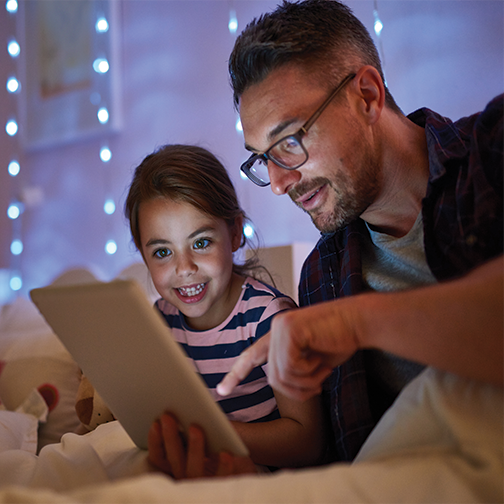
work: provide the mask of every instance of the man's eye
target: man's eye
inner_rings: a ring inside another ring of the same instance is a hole
[[[160,258],[164,258],[170,255],[171,253],[168,249],[164,248],[163,248],[155,251],[153,255],[156,257]]]
[[[290,152],[296,153],[301,149],[300,145],[298,141],[295,137],[291,136],[290,136],[286,138],[277,146],[277,147],[279,151]]]
[[[209,246],[210,244],[210,240],[205,238],[203,239],[198,239],[198,240],[194,242],[194,248],[197,249],[203,249]]]

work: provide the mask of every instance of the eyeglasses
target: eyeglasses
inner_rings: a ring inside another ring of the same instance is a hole
[[[357,75],[353,73],[346,76],[343,80],[316,111],[296,133],[282,138],[275,143],[265,152],[261,154],[252,154],[241,166],[241,170],[252,182],[261,187],[269,186],[270,182],[268,171],[268,159],[278,166],[288,170],[294,170],[300,168],[307,161],[309,156],[307,151],[302,142],[302,138],[308,131],[329,104],[344,87],[349,82]]]

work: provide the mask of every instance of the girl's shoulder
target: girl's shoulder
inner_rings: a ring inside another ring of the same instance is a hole
[[[252,277],[247,277],[243,285],[244,291],[242,298],[242,301],[249,301],[253,299],[257,301],[261,300],[263,303],[267,304],[272,301],[281,302],[282,305],[296,307],[295,303],[291,298],[274,287],[260,280],[258,280]]]

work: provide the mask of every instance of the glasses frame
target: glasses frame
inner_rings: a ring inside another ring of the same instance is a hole
[[[307,150],[303,144],[302,139],[320,116],[329,104],[336,96],[357,74],[351,73],[344,78],[321,105],[296,133],[284,136],[272,145],[263,153],[254,153],[241,165],[240,170],[255,184],[261,187],[270,186],[270,182],[264,182],[252,173],[251,169],[257,160],[262,159],[266,166],[269,159],[276,165],[287,170],[294,170],[299,168],[307,162],[309,155]],[[288,166],[280,161],[275,159],[275,157],[270,155],[272,149],[289,138],[293,138],[298,142],[306,156],[304,161],[294,166]]]

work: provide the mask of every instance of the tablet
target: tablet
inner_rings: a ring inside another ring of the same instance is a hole
[[[151,304],[138,284],[131,280],[117,280],[107,283],[100,282],[74,285],[52,286],[30,290],[30,297],[48,323],[103,399],[113,414],[139,448],[146,449],[148,433],[151,423],[167,410],[176,416],[185,432],[191,423],[199,425],[205,432],[208,450],[212,452],[226,451],[239,456],[248,455],[248,450],[217,403],[213,399],[201,377],[197,374],[180,345],[171,337],[171,332],[161,315]]]

